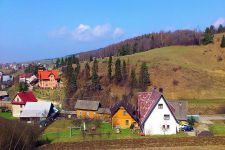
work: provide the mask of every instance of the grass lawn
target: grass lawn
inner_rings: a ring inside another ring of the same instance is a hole
[[[210,125],[209,127],[210,131],[211,131],[215,134],[213,135],[220,136],[225,136],[225,121],[214,121],[214,124]]]
[[[171,135],[149,136],[141,136],[137,134],[139,133],[134,133],[129,129],[121,129],[121,131],[120,133],[116,133],[115,130],[112,129],[111,124],[112,123],[106,123],[102,122],[96,132],[97,133],[110,133],[110,135],[106,134],[101,135],[103,136],[95,135],[92,137],[91,135],[87,135],[84,137],[81,132],[80,129],[73,129],[72,131],[72,135],[70,138],[70,132],[68,127],[70,127],[75,126],[72,124],[72,120],[64,119],[66,120],[57,120],[45,129],[44,134],[43,132],[42,139],[44,140],[48,140],[54,143],[57,142],[76,142],[81,141],[100,140],[106,140],[125,139],[144,138],[156,138],[175,137],[187,137],[187,134],[186,134],[182,132],[175,135]],[[93,123],[85,125],[88,127],[89,125],[90,127],[94,124],[91,124]]]
[[[0,117],[10,120],[14,120],[17,119],[13,117],[11,112],[0,112]]]

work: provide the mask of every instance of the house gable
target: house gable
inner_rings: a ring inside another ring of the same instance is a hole
[[[115,127],[128,128],[132,125],[130,124],[136,124],[137,127],[138,124],[135,118],[134,119],[132,115],[130,115],[130,114],[122,105],[121,108],[120,106],[116,112],[115,110],[115,112],[112,116],[112,126]]]
[[[154,107],[148,114],[142,124],[142,131],[146,134],[144,135],[161,134],[176,134],[177,130],[177,126],[178,122],[173,113],[170,107],[167,102],[163,96],[161,96],[157,101]]]

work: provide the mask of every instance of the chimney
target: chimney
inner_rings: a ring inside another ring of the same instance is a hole
[[[163,94],[163,88],[159,88],[159,92]]]

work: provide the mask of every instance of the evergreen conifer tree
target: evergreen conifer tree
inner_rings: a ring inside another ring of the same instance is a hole
[[[117,83],[119,83],[122,79],[121,66],[121,62],[119,58],[118,58],[115,63],[115,78]]]
[[[110,56],[108,62],[108,78],[110,82],[112,79],[112,56]]]
[[[220,46],[222,47],[220,48],[224,48],[225,46],[225,36],[223,35]]]
[[[142,90],[145,91],[147,90],[147,86],[149,85],[150,81],[149,77],[148,68],[145,62],[143,62],[141,66],[139,80],[139,85]]]

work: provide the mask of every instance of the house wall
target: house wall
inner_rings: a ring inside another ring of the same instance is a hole
[[[144,124],[144,129],[143,131],[145,135],[157,135],[172,134],[176,134],[178,130],[178,125],[175,119],[171,113],[164,100],[162,96],[161,98],[156,106],[153,110],[151,114],[148,118]],[[164,117],[165,114],[167,114],[171,117],[170,118],[169,120],[165,120]],[[163,104],[163,108],[161,109],[158,108],[158,104]],[[165,125],[166,128],[167,128],[167,125],[169,125],[169,129],[163,129],[163,125]]]
[[[55,81],[54,75],[50,75],[49,78],[49,80],[40,80],[39,83],[39,87],[44,88],[49,88],[53,89],[57,87],[58,85],[58,83],[56,79]]]
[[[16,105],[12,104],[12,113],[13,117],[20,117],[20,113],[21,114],[23,109],[25,105]]]
[[[120,107],[118,111],[113,115],[112,120],[112,127],[128,128],[130,128],[131,124],[134,123],[136,127],[137,126],[138,126],[137,122],[136,122],[124,108],[125,107]],[[125,111],[125,115],[124,113]]]
[[[106,120],[110,118],[110,115],[108,114],[98,114],[97,111],[83,110],[76,110],[77,118],[82,119],[93,119],[102,120]]]

